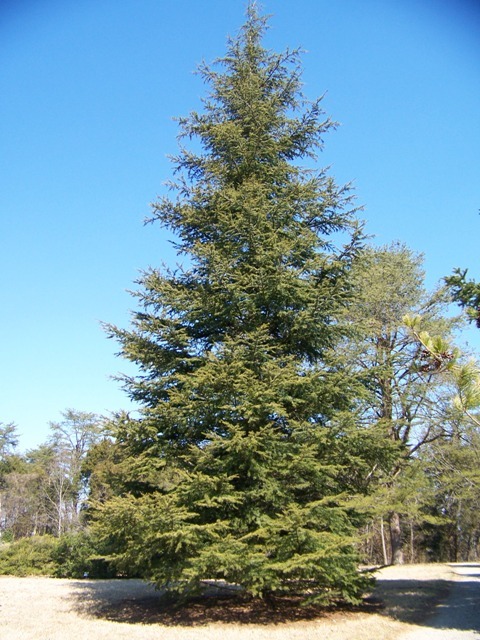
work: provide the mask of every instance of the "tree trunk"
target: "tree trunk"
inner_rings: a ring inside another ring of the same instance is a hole
[[[389,518],[391,549],[391,565],[404,564],[404,557],[402,543],[402,536],[400,516],[397,512],[392,512]]]
[[[383,557],[384,561],[384,565],[388,565],[388,560],[386,544],[385,537],[384,524],[383,515],[380,519],[380,530],[382,546]]]
[[[410,522],[410,554],[409,563],[413,564],[415,561],[415,556],[414,535],[414,524],[412,519]]]

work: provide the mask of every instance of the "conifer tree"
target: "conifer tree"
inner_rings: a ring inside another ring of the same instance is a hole
[[[137,295],[139,306],[130,329],[108,328],[121,345],[121,355],[140,366],[140,375],[125,379],[126,390],[142,407],[139,418],[120,417],[114,426],[117,443],[122,449],[123,490],[99,507],[98,530],[111,547],[113,560],[162,586],[187,594],[197,593],[206,578],[236,583],[253,596],[290,593],[308,594],[316,601],[357,600],[368,581],[358,572],[354,540],[357,515],[345,503],[345,497],[359,490],[374,465],[368,432],[356,431],[351,377],[346,376],[332,354],[342,335],[341,314],[349,295],[348,274],[362,237],[347,187],[339,188],[326,171],[300,167],[300,162],[313,162],[327,132],[336,125],[324,115],[319,101],[307,102],[301,91],[301,71],[298,50],[275,54],[261,46],[267,21],[250,4],[246,22],[236,39],[229,40],[227,54],[212,67],[204,65],[199,70],[210,90],[201,111],[180,119],[181,138],[198,141],[198,153],[182,147],[174,161],[176,180],[171,186],[175,197],[164,197],[153,205],[153,220],[176,234],[178,254],[185,257],[185,266],[144,272]]]
[[[467,281],[467,269],[464,270],[456,268],[451,276],[444,278],[445,282],[452,294],[453,299],[466,311],[470,321],[475,321],[477,328],[480,328],[480,284],[471,279]]]
[[[459,321],[446,315],[447,301],[440,292],[427,292],[424,286],[423,257],[414,253],[404,245],[395,243],[385,247],[367,247],[359,257],[350,275],[356,294],[347,315],[355,330],[354,338],[345,343],[346,358],[353,363],[362,374],[365,384],[366,393],[361,399],[364,421],[371,428],[382,430],[390,441],[385,447],[396,453],[391,465],[381,479],[379,492],[374,498],[374,506],[381,517],[386,516],[389,521],[391,561],[394,565],[404,562],[403,543],[404,539],[403,516],[411,521],[413,514],[410,501],[405,499],[406,492],[414,493],[412,480],[419,474],[412,473],[412,461],[416,468],[419,451],[432,442],[447,435],[450,425],[447,418],[451,393],[448,382],[442,374],[444,363],[442,359],[434,359],[422,348],[407,322],[411,313],[425,329],[433,330],[444,342]],[[445,357],[450,362],[448,352]]]

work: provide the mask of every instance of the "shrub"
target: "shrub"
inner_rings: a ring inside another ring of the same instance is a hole
[[[0,575],[30,576],[37,575],[61,578],[80,578],[85,577],[105,579],[119,577],[115,567],[101,556],[101,550],[93,536],[87,530],[74,533],[69,533],[57,538],[50,535],[35,536],[21,539],[11,542],[0,542]],[[135,577],[124,572],[121,577]]]
[[[54,537],[49,535],[44,535],[27,538],[23,538],[15,542],[3,544],[0,548],[0,574],[21,576],[36,575],[50,576],[56,567],[53,558],[53,552],[58,543]]]
[[[90,578],[109,578],[116,577],[116,572],[107,562],[98,556],[99,550],[94,538],[87,532],[83,531],[81,532],[67,534],[58,539],[52,555],[55,564],[55,568],[52,575],[56,577],[82,578],[87,574]]]

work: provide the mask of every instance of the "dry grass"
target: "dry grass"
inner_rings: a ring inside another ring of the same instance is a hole
[[[444,565],[417,565],[386,568],[379,572],[377,587],[361,608],[338,611],[299,608],[294,601],[283,601],[275,606],[258,603],[252,604],[237,598],[209,598],[207,602],[194,602],[180,610],[160,605],[158,594],[149,586],[137,580],[120,581],[66,580],[39,578],[0,577],[0,635],[3,640],[80,640],[84,639],[107,640],[159,640],[301,640],[345,640],[370,640],[374,638],[392,640],[425,617],[436,603],[446,595],[451,574]]]

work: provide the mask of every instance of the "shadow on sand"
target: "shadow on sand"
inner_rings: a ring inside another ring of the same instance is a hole
[[[437,607],[433,616],[427,620],[426,626],[437,629],[454,629],[462,631],[469,631],[480,632],[480,582],[478,580],[464,580],[460,582],[456,582],[451,595],[446,602],[441,604]],[[465,577],[479,575],[477,574],[468,574],[462,573]]]
[[[427,580],[420,583],[413,581],[393,580],[381,586],[383,601],[387,604],[386,609],[392,617],[404,622],[411,622],[424,627],[434,629],[452,629],[460,631],[480,632],[480,564],[451,564],[462,579],[447,581],[433,581]],[[417,599],[423,596],[425,607],[418,607]]]
[[[214,623],[267,625],[336,618],[346,618],[360,613],[365,614],[375,613],[403,622],[416,623],[428,627],[443,628],[434,613],[442,608],[437,602],[445,602],[454,583],[444,580],[379,580],[375,592],[358,607],[302,607],[297,598],[276,598],[262,601],[249,599],[238,593],[219,593],[194,599],[181,605],[166,600],[150,586],[138,580],[83,580],[74,582],[73,606],[79,614],[100,619],[133,624],[158,624],[166,626],[200,626]],[[478,626],[473,626],[468,613],[476,596],[472,584],[478,589],[478,583],[461,582],[455,585],[455,590],[460,586],[461,594],[458,604],[453,603],[454,617],[458,629],[478,630]]]
[[[162,593],[137,580],[102,580],[98,581],[84,580],[74,582],[73,608],[82,615],[111,621],[135,624],[158,624],[166,626],[200,626],[213,623],[248,624],[266,625],[320,619],[329,619],[338,614],[348,615],[355,611],[379,609],[378,603],[367,602],[361,607],[344,606],[339,609],[314,606],[300,606],[300,598],[274,598],[267,600],[250,599],[237,592],[227,592],[221,591],[210,595],[194,598],[185,603],[176,603],[162,597]],[[118,590],[119,582],[122,588]]]

